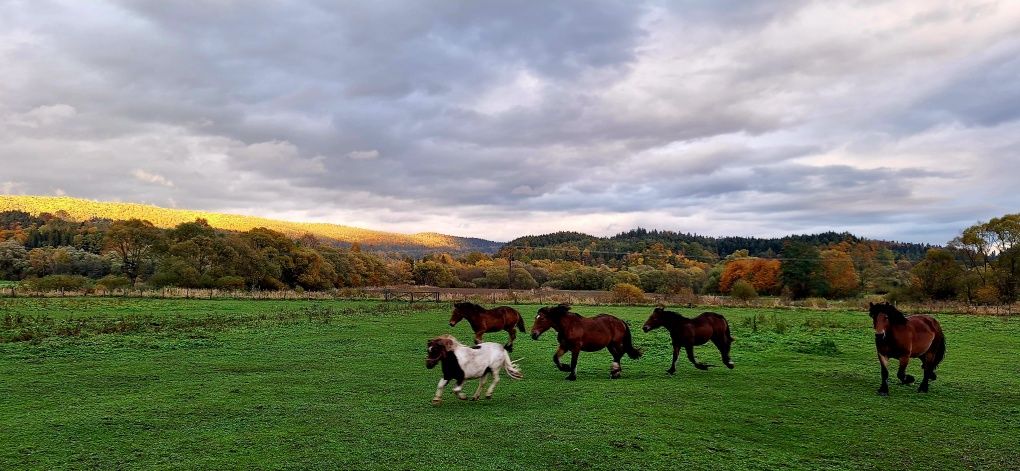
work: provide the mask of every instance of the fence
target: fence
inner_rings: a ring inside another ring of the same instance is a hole
[[[440,288],[413,286],[400,286],[344,289],[325,291],[299,291],[295,290],[277,291],[164,288],[152,289],[148,288],[63,290],[41,292],[13,286],[0,288],[0,298],[23,297],[39,298],[88,297],[151,299],[259,300],[372,300],[396,302],[454,302],[468,299],[484,304],[536,304],[543,305],[563,303],[582,305],[613,305],[611,292],[602,291],[558,290],[540,289],[515,291],[473,288]],[[638,305],[662,305],[685,308],[727,308],[798,309],[867,311],[868,302],[881,300],[876,298],[857,298],[841,300],[830,300],[819,298],[792,300],[779,297],[764,297],[743,301],[727,296],[695,295],[689,293],[676,295],[648,294],[645,302]],[[996,316],[1012,316],[1020,313],[1020,303],[1009,305],[978,305],[952,301],[900,304],[901,309],[909,313],[954,313]]]

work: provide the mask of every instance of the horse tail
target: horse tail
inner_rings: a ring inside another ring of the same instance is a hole
[[[517,366],[516,362],[512,361],[508,352],[504,351],[504,356],[503,367],[508,375],[513,379],[518,380],[523,379],[523,374],[521,370]]]
[[[517,314],[518,319],[516,325],[520,332],[526,332],[526,329],[524,321],[522,316],[518,313]]]
[[[946,349],[946,345],[944,333],[940,330],[936,334],[931,347],[933,354],[933,360],[930,369],[931,380],[936,380],[935,370],[938,365],[942,362],[945,356]]]
[[[642,355],[642,350],[635,348],[633,344],[631,330],[628,324],[625,323],[625,331],[623,339],[623,346],[626,353],[631,359],[639,359]]]

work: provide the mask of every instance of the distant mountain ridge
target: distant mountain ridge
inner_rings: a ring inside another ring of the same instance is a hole
[[[82,221],[94,218],[102,219],[123,220],[135,218],[149,221],[158,227],[165,228],[171,227],[200,218],[206,219],[211,226],[218,229],[236,231],[245,231],[258,227],[264,227],[296,238],[307,234],[345,244],[359,243],[365,249],[400,252],[412,254],[439,251],[458,253],[474,251],[494,254],[504,243],[477,238],[461,237],[431,232],[408,234],[380,231],[327,223],[304,223],[249,216],[182,209],[175,209],[135,203],[104,202],[61,196],[42,196],[0,195],[0,211],[22,211],[35,215],[43,213],[60,214],[75,220]]]

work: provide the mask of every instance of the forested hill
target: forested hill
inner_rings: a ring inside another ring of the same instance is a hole
[[[735,237],[713,237],[670,231],[650,230],[639,228],[610,237],[599,237],[576,232],[559,232],[542,235],[521,237],[508,242],[499,253],[505,257],[508,247],[524,247],[554,249],[540,252],[545,256],[557,258],[556,252],[566,253],[587,251],[591,252],[630,253],[644,252],[654,244],[659,244],[676,253],[683,253],[691,257],[708,259],[721,258],[739,250],[748,250],[750,256],[778,256],[783,250],[784,244],[791,241],[803,242],[820,247],[829,246],[843,242],[854,244],[861,242],[871,242],[890,250],[901,258],[915,260],[922,259],[931,245],[864,239],[849,233],[826,232],[808,235],[793,235],[777,238]],[[611,256],[602,256],[596,258],[616,258]]]
[[[357,243],[367,249],[415,254],[439,251],[454,253],[480,252],[493,253],[504,244],[483,239],[459,237],[429,232],[406,234],[378,231],[326,223],[301,223],[248,216],[169,208],[130,203],[103,202],[67,197],[0,195],[0,211],[23,211],[35,216],[46,213],[54,214],[66,219],[81,221],[92,219],[124,220],[136,218],[149,221],[158,228],[169,228],[201,218],[206,220],[212,228],[241,232],[258,227],[264,227],[296,238],[307,234],[345,244]]]

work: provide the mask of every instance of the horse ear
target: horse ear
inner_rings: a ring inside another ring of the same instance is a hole
[[[869,301],[869,308],[874,307],[874,303]]]

